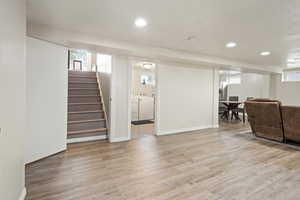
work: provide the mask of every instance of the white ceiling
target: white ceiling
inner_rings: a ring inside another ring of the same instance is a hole
[[[288,58],[300,57],[300,0],[27,0],[28,22],[32,24],[41,24],[66,30],[92,34],[135,43],[186,51],[196,53],[241,61],[247,63],[268,66],[285,66]],[[148,22],[148,26],[144,28],[138,28],[133,25],[136,17],[144,17]],[[226,43],[231,41],[237,42],[237,47],[230,49],[225,47]],[[263,51],[271,51],[272,55],[263,57],[258,54]],[[185,40],[192,35],[193,40]]]

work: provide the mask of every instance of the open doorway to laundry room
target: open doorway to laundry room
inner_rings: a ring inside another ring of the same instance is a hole
[[[133,63],[132,67],[131,98],[131,138],[133,139],[143,137],[151,136],[155,135],[156,105],[156,64],[152,62],[137,61]]]

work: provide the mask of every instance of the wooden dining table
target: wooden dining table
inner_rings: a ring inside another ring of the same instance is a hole
[[[226,106],[227,110],[223,112],[225,113],[222,114],[222,117],[226,117],[227,121],[229,118],[229,113],[231,109],[236,108],[240,105],[245,103],[243,102],[245,101],[218,101],[221,103]],[[233,113],[234,117],[239,120],[240,120],[238,113]]]

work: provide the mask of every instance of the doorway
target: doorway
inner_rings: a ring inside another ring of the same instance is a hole
[[[133,139],[142,137],[151,136],[155,135],[155,123],[156,115],[155,111],[156,99],[156,64],[152,62],[145,62],[141,61],[133,63],[132,69],[131,92],[131,138]]]
[[[248,125],[247,115],[245,107],[245,101],[258,98],[270,98],[269,90],[270,92],[270,75],[257,72],[251,72],[235,70],[229,70],[224,69],[219,71],[219,121],[220,125],[228,126],[237,126],[235,125],[244,126]]]
[[[245,111],[241,91],[240,92],[241,84],[241,77],[242,73],[240,71],[226,70],[220,70],[219,73],[219,123],[221,126],[234,125],[245,123]]]

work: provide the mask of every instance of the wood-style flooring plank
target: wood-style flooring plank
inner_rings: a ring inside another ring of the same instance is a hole
[[[300,150],[281,144],[258,139],[248,132],[250,126],[239,124],[228,124],[224,123],[220,128],[197,131],[189,133],[157,137],[153,135],[153,125],[133,126],[133,140],[123,143],[116,143],[112,144],[105,141],[101,141],[68,145],[67,151],[26,166],[26,181],[27,195],[26,200],[167,200],[253,200],[261,199],[298,200],[300,195]]]

